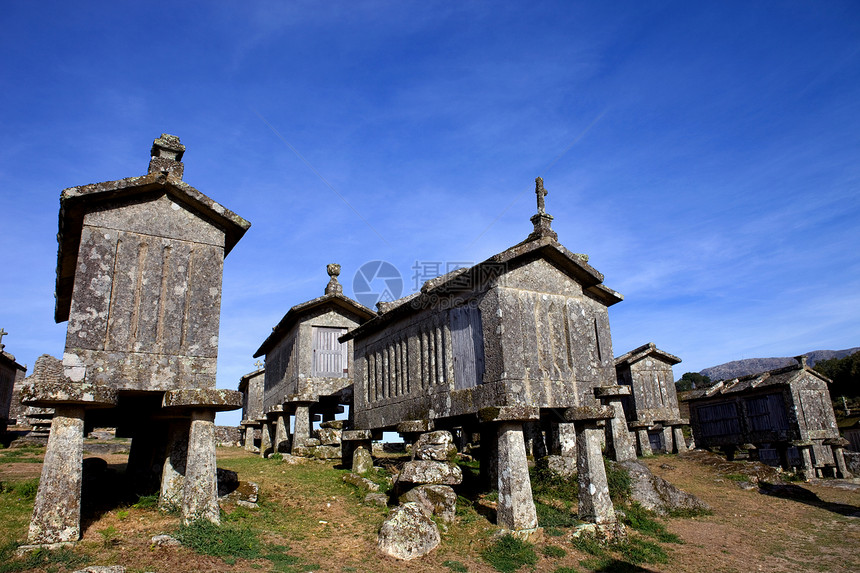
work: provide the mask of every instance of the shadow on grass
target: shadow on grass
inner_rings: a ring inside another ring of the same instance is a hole
[[[759,488],[759,493],[775,497],[792,500],[812,506],[821,508],[831,512],[850,517],[860,517],[860,507],[847,504],[828,502],[821,499],[813,492],[800,486],[792,484],[772,484],[765,482],[761,482]]]

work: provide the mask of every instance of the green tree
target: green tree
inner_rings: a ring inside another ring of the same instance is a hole
[[[697,388],[699,389],[711,386],[711,381],[709,377],[695,372],[687,372],[682,375],[681,379],[676,382],[676,391],[681,392],[691,390]]]
[[[830,378],[833,382],[829,387],[832,401],[842,396],[850,398],[860,396],[860,352],[857,352],[841,359],[834,358],[820,361],[814,366],[814,370]]]

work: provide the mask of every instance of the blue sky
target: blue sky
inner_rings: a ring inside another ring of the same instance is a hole
[[[32,3],[4,3],[0,74],[0,253],[0,327],[7,329],[6,350],[31,367],[42,352],[61,357],[66,325],[53,323],[58,201],[62,188],[146,173],[151,142],[163,132],[179,135],[186,146],[184,180],[253,223],[225,262],[218,387],[235,388],[241,375],[254,369],[253,353],[290,306],[323,294],[326,262],[340,262],[346,294],[352,294],[352,276],[365,261],[386,260],[399,270],[410,293],[414,263],[475,263],[520,241],[531,231],[534,177],[545,178],[548,209],[561,242],[590,261],[626,299],[609,311],[616,356],[648,341],[684,359],[675,376],[731,360],[860,346],[860,6],[855,2],[479,2],[344,2]],[[219,414],[219,423],[237,423],[235,414]]]

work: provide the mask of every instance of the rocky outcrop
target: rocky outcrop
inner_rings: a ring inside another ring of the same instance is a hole
[[[402,502],[414,502],[419,504],[428,515],[435,515],[445,523],[452,523],[455,517],[457,495],[450,486],[440,485],[421,485],[410,490],[400,498]]]
[[[616,464],[627,471],[631,479],[631,500],[638,503],[644,508],[655,512],[661,515],[665,515],[676,510],[682,510],[705,511],[710,510],[710,506],[696,497],[679,489],[669,482],[662,478],[654,475],[646,465],[637,461],[627,461]]]

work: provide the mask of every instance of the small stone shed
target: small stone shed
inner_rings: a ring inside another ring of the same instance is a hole
[[[313,417],[319,415],[324,422],[330,422],[353,401],[353,342],[339,342],[342,335],[376,315],[374,311],[342,294],[343,288],[338,281],[341,265],[329,264],[326,269],[330,278],[322,296],[292,307],[288,311],[255,353],[254,358],[265,356],[265,370],[261,417],[262,433],[261,455],[266,455],[266,450],[299,452],[300,448],[315,445],[311,436]],[[293,435],[289,436],[291,415],[293,419]]]
[[[614,400],[615,373],[607,308],[623,299],[620,294],[603,285],[603,275],[588,264],[586,255],[575,254],[560,244],[550,225],[552,217],[545,212],[543,180],[536,179],[538,213],[531,218],[535,231],[524,241],[468,269],[461,269],[426,282],[418,293],[382,306],[379,315],[340,338],[355,341],[354,431],[345,432],[344,438],[367,438],[382,431],[398,431],[410,440],[424,431],[461,429],[467,434],[481,432],[481,469],[492,489],[498,488],[498,524],[509,530],[530,530],[538,527],[530,484],[523,429],[524,424],[539,422],[548,430],[575,436],[580,487],[580,517],[600,523],[615,522],[600,450],[606,420],[613,420],[615,409],[602,404],[595,394]]]
[[[640,455],[647,456],[658,450],[668,453],[686,451],[686,445],[681,427],[688,424],[688,420],[681,419],[672,366],[681,362],[680,358],[657,348],[651,341],[615,359],[615,367],[618,384],[631,388],[631,393],[622,400],[625,414],[630,430],[636,435],[637,447]]]
[[[24,378],[26,373],[26,367],[21,365],[16,362],[15,356],[5,351],[5,344],[2,343],[3,336],[7,334],[4,329],[0,329],[0,433],[3,433],[9,424],[14,424],[16,420],[14,415],[20,408],[13,408],[13,395],[16,384],[20,385]]]
[[[847,441],[840,437],[828,390],[829,379],[807,366],[806,356],[798,356],[796,364],[781,368],[717,383],[711,387],[690,392],[688,399],[691,427],[698,448],[722,448],[730,457],[740,448],[746,449],[761,461],[773,465],[781,465],[784,469],[798,468],[808,477],[831,475],[850,477],[845,465],[843,451]]]
[[[238,390],[242,395],[242,417],[240,425],[243,431],[243,444],[245,450],[252,451],[256,450],[255,439],[262,426],[263,414],[263,395],[265,372],[265,368],[260,368],[241,377]]]
[[[66,189],[60,199],[55,320],[68,323],[63,362],[43,354],[21,395],[25,404],[55,409],[28,537],[32,544],[76,541],[80,536],[83,437],[92,427],[115,427],[117,436],[132,438],[127,474],[137,479],[136,490],[160,490],[160,505],[179,508],[186,523],[202,517],[218,523],[214,423],[215,411],[239,409],[241,396],[237,392],[215,388],[223,260],[251,225],[182,180],[184,147],[177,137],[165,134],[153,142],[148,175]]]

